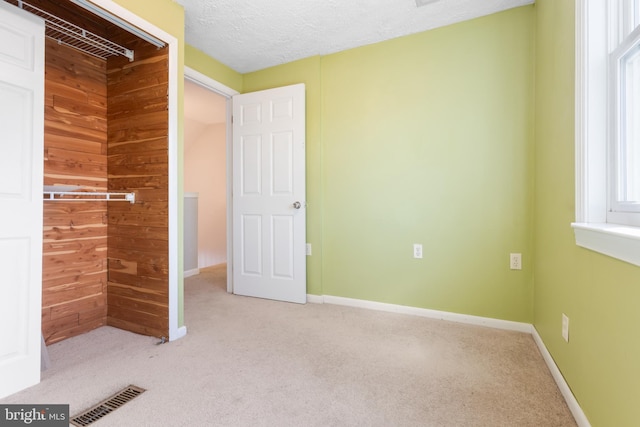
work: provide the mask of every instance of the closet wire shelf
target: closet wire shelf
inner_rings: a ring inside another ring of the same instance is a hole
[[[38,8],[23,1],[18,0],[17,5],[20,8],[44,19],[45,21],[45,35],[61,44],[69,46],[101,59],[106,59],[111,56],[125,56],[132,62],[134,58],[134,51],[126,48],[88,31],[78,26]]]
[[[135,202],[135,193],[133,192],[128,193],[110,192],[97,192],[75,191],[71,188],[62,187],[57,189],[53,186],[46,186],[44,190],[44,200],[47,201],[125,201],[134,204]]]

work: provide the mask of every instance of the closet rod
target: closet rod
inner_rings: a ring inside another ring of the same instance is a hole
[[[45,19],[45,35],[61,44],[69,46],[101,59],[106,59],[110,56],[115,56],[119,55],[127,57],[132,62],[134,58],[134,51],[126,48],[82,28],[52,14],[21,0],[17,0],[17,7]]]
[[[100,192],[54,191],[45,191],[43,195],[47,196],[43,199],[46,201],[127,201],[134,205],[135,202],[135,192],[126,193]],[[62,198],[65,196],[75,196],[75,198]],[[79,196],[82,198],[77,198]]]

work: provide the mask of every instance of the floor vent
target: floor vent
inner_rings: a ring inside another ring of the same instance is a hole
[[[82,427],[87,426],[97,421],[133,399],[145,391],[145,389],[132,385],[129,386],[84,412],[76,416],[71,419],[71,425]]]

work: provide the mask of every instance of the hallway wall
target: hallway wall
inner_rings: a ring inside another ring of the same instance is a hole
[[[190,120],[185,119],[185,147],[184,192],[198,192],[198,269],[222,263],[227,262],[226,240],[226,123],[211,124],[201,128]],[[197,127],[200,133],[195,135],[188,131],[191,126]],[[188,141],[188,137],[194,139]]]

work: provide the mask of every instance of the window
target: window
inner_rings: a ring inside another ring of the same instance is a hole
[[[640,226],[640,76],[640,31],[639,25],[640,0],[612,1],[610,24],[611,33],[608,76],[610,81],[608,97],[610,108],[609,133],[609,156],[610,160],[609,173],[609,207],[606,222]]]
[[[576,221],[573,225],[578,245],[609,255],[640,266],[640,0],[577,0],[576,72]]]

